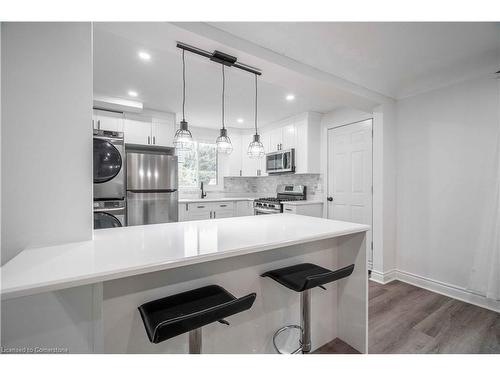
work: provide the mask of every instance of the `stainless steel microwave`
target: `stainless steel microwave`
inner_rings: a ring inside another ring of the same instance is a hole
[[[266,171],[268,174],[279,173],[295,173],[295,149],[294,148],[286,150],[281,150],[274,152],[266,154]]]

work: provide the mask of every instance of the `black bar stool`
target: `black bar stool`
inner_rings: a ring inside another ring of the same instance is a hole
[[[261,275],[263,277],[269,277],[286,287],[300,293],[300,303],[301,325],[288,325],[276,331],[273,337],[273,344],[277,352],[282,354],[276,343],[276,338],[283,332],[289,329],[299,329],[301,332],[301,338],[298,348],[292,354],[300,353],[309,353],[311,349],[311,339],[310,322],[311,300],[310,288],[319,287],[325,289],[322,285],[350,276],[354,269],[354,263],[348,266],[334,271],[329,270],[311,263],[303,263],[292,266],[268,271]]]
[[[217,284],[203,287],[145,303],[138,308],[144,324],[149,340],[156,344],[189,331],[189,354],[201,354],[202,336],[202,326],[218,321],[218,322],[229,325],[224,318],[252,308],[257,293],[252,293],[238,299]]]

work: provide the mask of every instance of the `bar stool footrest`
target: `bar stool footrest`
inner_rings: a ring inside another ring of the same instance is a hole
[[[298,329],[300,332],[302,337],[303,332],[303,328],[301,326],[297,325],[288,325],[281,328],[274,333],[273,338],[273,345],[275,349],[278,354],[298,354],[302,352],[303,346],[303,345],[300,339],[299,340],[299,344],[298,348],[293,351],[289,353],[285,353],[280,350],[276,341],[280,334],[292,329]]]

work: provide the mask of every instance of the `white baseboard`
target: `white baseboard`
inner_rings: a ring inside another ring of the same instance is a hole
[[[370,280],[381,284],[386,284],[394,280],[396,280],[396,270],[391,270],[387,272],[383,273],[372,269],[371,273]]]
[[[440,294],[468,303],[500,313],[500,301],[495,301],[478,294],[469,291],[464,288],[413,274],[405,271],[394,269],[384,273],[373,270],[371,271],[370,280],[382,284],[386,284],[394,280],[398,280]]]
[[[397,270],[395,272],[395,279],[414,285],[418,287],[462,301],[468,303],[500,313],[500,301],[496,301],[489,299],[484,296],[473,293],[464,288],[413,274],[405,271]]]

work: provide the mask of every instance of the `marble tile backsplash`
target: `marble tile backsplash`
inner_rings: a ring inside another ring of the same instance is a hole
[[[323,193],[323,180],[321,174],[284,174],[282,175],[252,177],[224,177],[224,193],[229,194],[248,195],[262,197],[271,197],[276,196],[276,187],[280,184],[285,184],[306,185],[307,200],[321,200]]]

